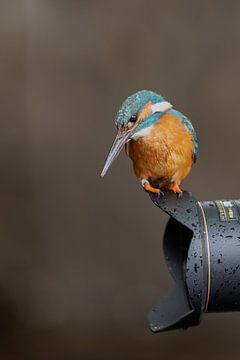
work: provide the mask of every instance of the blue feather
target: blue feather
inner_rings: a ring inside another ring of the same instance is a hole
[[[152,91],[146,90],[142,90],[133,94],[126,99],[121,106],[117,114],[116,120],[116,124],[117,128],[118,128],[127,123],[131,117],[132,116],[138,114],[145,105],[148,102],[152,102],[153,104],[164,101],[164,98],[160,95]]]
[[[139,123],[139,125],[137,127],[137,131],[141,130],[152,125],[153,125],[159,121],[160,117],[164,115],[166,113],[161,112],[157,112],[155,113],[154,113],[148,116],[145,120],[145,121]]]
[[[194,129],[191,121],[184,115],[180,112],[174,109],[171,109],[169,112],[174,115],[178,117],[183,123],[188,131],[191,132],[193,140],[194,148],[193,156],[193,160],[195,163],[197,159],[198,149],[198,142],[196,133]]]
[[[117,114],[116,121],[116,125],[118,129],[124,125],[128,123],[131,117],[138,114],[144,107],[147,102],[151,102],[153,104],[165,101],[165,99],[160,95],[152,91],[146,90],[142,90],[133,94],[126,99],[121,106]],[[172,109],[168,112],[178,117],[182,122],[187,130],[192,134],[193,144],[194,144],[193,161],[195,162],[197,158],[198,150],[198,145],[197,136],[192,124],[190,120],[184,115],[180,112],[174,109]],[[144,121],[139,123],[137,127],[137,131],[141,130],[156,123],[165,113],[161,112],[157,112],[147,117],[146,117]]]

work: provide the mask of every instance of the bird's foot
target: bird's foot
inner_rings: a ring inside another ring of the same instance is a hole
[[[141,179],[141,183],[145,191],[153,193],[158,195],[159,196],[164,195],[164,193],[159,189],[151,186],[148,180],[147,179],[143,179],[142,181]]]
[[[176,194],[178,195],[178,198],[181,198],[183,194],[183,193],[178,184],[177,183],[172,183],[169,187],[168,186],[169,190],[171,190]]]

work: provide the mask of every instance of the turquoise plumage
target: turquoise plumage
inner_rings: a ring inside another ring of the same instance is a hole
[[[125,144],[127,153],[133,161],[134,171],[145,190],[155,193],[160,193],[160,189],[163,188],[171,190],[178,194],[182,193],[179,186],[181,182],[188,174],[197,158],[198,150],[198,143],[196,133],[190,120],[180,112],[174,109],[172,105],[161,95],[149,90],[143,90],[135,93],[128,97],[122,104],[117,113],[115,122],[118,132],[110,151],[101,175],[104,176],[111,164],[120,152]]]
[[[193,138],[194,148],[193,157],[193,161],[196,162],[198,153],[198,149],[199,147],[196,133],[192,124],[191,120],[184,115],[180,112],[174,109],[171,109],[169,112],[176,116],[183,122],[186,127],[186,129],[190,132],[191,132]]]

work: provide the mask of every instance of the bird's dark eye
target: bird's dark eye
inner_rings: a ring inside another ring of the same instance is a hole
[[[128,122],[135,123],[137,119],[137,115],[135,115],[131,116],[132,117],[128,120],[130,121]]]

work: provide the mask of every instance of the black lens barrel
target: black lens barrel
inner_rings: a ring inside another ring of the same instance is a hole
[[[240,311],[240,200],[203,201],[197,201],[189,192],[183,192],[183,196],[179,199],[173,192],[167,191],[161,197],[150,195],[153,203],[170,216],[164,235],[163,244],[165,257],[168,268],[175,281],[175,288],[163,297],[159,303],[151,311],[149,315],[149,323],[152,331],[157,332],[180,328],[186,328],[200,324],[201,315],[205,312]]]

